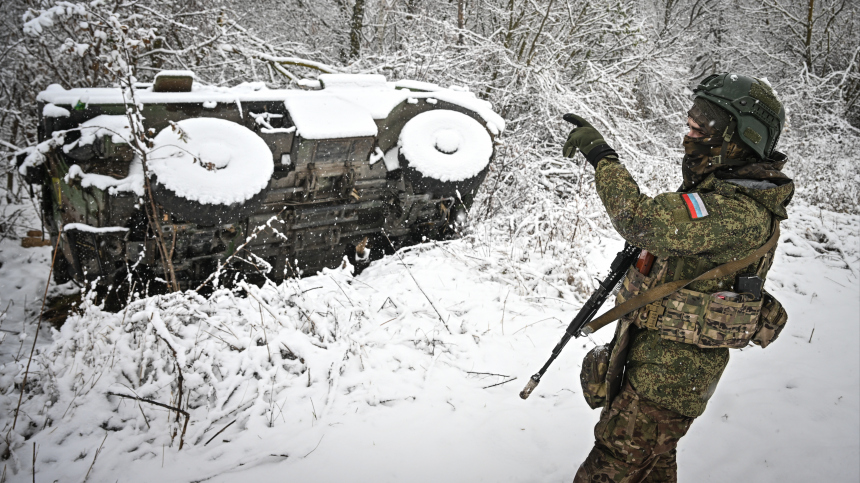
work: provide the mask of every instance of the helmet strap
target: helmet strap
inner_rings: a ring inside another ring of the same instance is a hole
[[[728,147],[735,132],[737,124],[737,120],[732,120],[723,132],[723,140],[720,152],[720,155],[713,157],[711,161],[715,164],[720,165],[737,166],[746,164],[744,160],[727,159]]]

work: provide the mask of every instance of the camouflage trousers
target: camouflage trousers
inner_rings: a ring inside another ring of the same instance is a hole
[[[605,483],[677,482],[676,446],[681,437],[686,434],[694,418],[685,417],[675,412],[656,405],[640,397],[627,381],[621,391],[614,399],[609,409],[603,412],[595,428],[595,446],[577,471],[574,483],[596,482]]]

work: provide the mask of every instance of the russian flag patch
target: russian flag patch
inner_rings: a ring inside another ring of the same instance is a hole
[[[693,220],[700,219],[708,216],[709,214],[701,197],[698,193],[693,193],[685,194],[687,193],[681,195]]]

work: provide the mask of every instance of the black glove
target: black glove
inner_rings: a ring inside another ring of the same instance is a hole
[[[600,133],[586,120],[574,114],[568,113],[563,116],[564,120],[576,126],[570,133],[563,149],[563,155],[567,157],[573,157],[578,149],[581,151],[589,164],[596,168],[599,161],[606,157],[613,157],[618,160],[618,155],[605,141]]]

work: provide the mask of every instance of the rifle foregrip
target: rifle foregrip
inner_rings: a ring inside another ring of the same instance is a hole
[[[528,398],[534,389],[536,388],[540,381],[540,377],[536,374],[531,377],[529,381],[525,387],[520,393],[520,397],[524,400]]]

